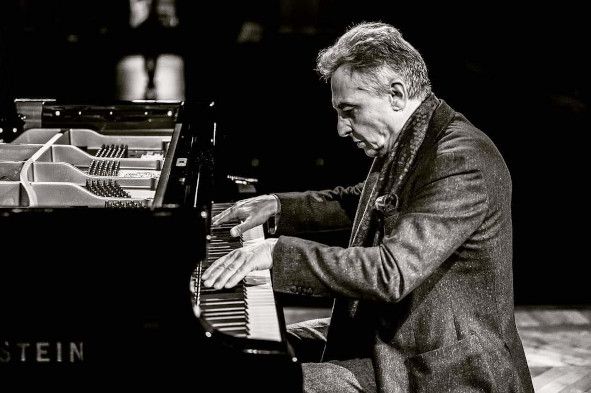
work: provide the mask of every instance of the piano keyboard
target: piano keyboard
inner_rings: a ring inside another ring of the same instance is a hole
[[[198,266],[193,276],[193,282],[194,304],[197,316],[205,320],[217,331],[234,336],[255,339],[274,341],[282,341],[275,300],[271,283],[270,270],[254,271],[248,275],[234,288],[223,288],[218,290],[204,287],[201,281],[201,274],[217,259],[240,247],[252,245],[265,239],[262,226],[256,227],[244,233],[240,238],[231,238],[229,230],[239,222],[234,222],[212,227],[211,234],[208,238],[206,261]],[[231,206],[229,203],[212,205],[212,217]]]

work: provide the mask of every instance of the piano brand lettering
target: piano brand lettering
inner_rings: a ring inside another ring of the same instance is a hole
[[[0,343],[0,363],[78,363],[84,361],[83,342],[13,342],[5,341]]]

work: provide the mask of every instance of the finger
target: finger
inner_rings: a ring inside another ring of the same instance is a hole
[[[221,265],[216,268],[216,269],[212,271],[208,278],[204,279],[202,277],[203,283],[204,287],[212,287],[219,276],[224,272],[225,266],[226,265]]]
[[[253,227],[250,224],[250,220],[248,220],[244,222],[233,227],[230,231],[230,235],[233,237],[237,237],[241,235],[247,230]]]
[[[227,255],[219,258],[215,261],[203,272],[202,273],[201,278],[202,280],[206,280],[211,274],[214,271],[218,268],[218,266],[224,262]]]
[[[234,205],[220,213],[212,218],[212,225],[218,225],[230,221],[244,218],[240,216],[240,208],[257,198],[255,197],[250,198],[244,199],[237,201]]]
[[[237,209],[238,205],[236,204],[231,207],[225,210],[213,217],[212,221],[212,225],[217,225],[230,221],[237,219],[236,214],[237,216]]]
[[[246,258],[245,253],[241,253],[239,257],[234,260],[229,264],[228,263],[222,273],[218,277],[213,284],[214,289],[220,289],[225,286],[229,278],[233,276],[236,271],[246,262]],[[225,287],[230,288],[230,285]]]
[[[209,273],[207,277],[202,276],[202,281],[204,286],[208,287],[212,287],[215,281],[219,275],[223,273],[225,266],[226,265],[222,264],[217,266],[214,269],[210,270],[208,268],[209,272]]]
[[[236,286],[239,282],[243,280],[246,275],[252,271],[255,270],[255,266],[254,259],[251,254],[249,258],[236,270],[228,280],[225,285],[226,288],[230,288]]]
[[[222,257],[218,259],[203,273],[201,277],[202,281],[207,281],[211,283],[219,276],[225,267],[225,265],[230,263],[235,257],[237,250],[233,250],[233,251]],[[207,284],[208,287],[212,285]]]

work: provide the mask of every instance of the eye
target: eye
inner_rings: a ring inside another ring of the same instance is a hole
[[[347,108],[343,108],[341,112],[341,116],[345,118],[353,118],[355,114],[355,108],[353,107],[345,107]]]

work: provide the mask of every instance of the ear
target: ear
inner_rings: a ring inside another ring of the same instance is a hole
[[[390,103],[392,107],[395,111],[401,111],[406,107],[408,99],[407,91],[405,86],[403,82],[399,80],[392,80],[389,86],[389,95]]]

